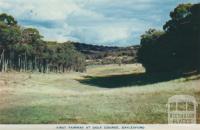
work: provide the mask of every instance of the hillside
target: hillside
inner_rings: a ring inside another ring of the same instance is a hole
[[[72,43],[78,51],[84,54],[85,54],[86,58],[87,64],[114,64],[112,63],[121,64],[126,64],[135,63],[136,61],[136,54],[139,48],[139,45],[132,46],[126,47],[118,47],[102,46],[89,44],[74,42],[72,42]]]

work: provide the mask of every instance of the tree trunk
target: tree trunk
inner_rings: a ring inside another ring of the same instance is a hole
[[[0,71],[3,72],[3,66],[4,62],[3,64],[4,60],[4,48],[0,58],[0,68],[1,66]]]
[[[199,29],[198,33],[199,31],[198,36],[197,42],[198,46],[198,51],[197,49],[198,53],[197,51],[198,54],[197,59],[198,57],[197,61],[197,65],[198,73],[200,73],[200,31]]]

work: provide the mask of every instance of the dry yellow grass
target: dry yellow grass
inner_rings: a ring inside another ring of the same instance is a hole
[[[34,123],[167,123],[166,103],[169,97],[178,94],[186,94],[195,96],[199,103],[200,100],[200,86],[199,88],[200,81],[196,75],[189,78],[181,78],[159,82],[152,80],[148,81],[146,76],[141,78],[146,82],[142,84],[136,80],[140,80],[139,75],[132,75],[132,73],[137,73],[145,71],[140,65],[130,65],[124,65],[120,66],[116,65],[98,66],[89,66],[87,73],[50,74],[30,73],[19,73],[15,72],[9,73],[0,73],[0,123],[29,123],[27,124]],[[131,84],[126,84],[127,80],[131,82]],[[113,84],[111,88],[108,84],[110,83]],[[132,78],[136,81],[131,81]],[[120,84],[114,84],[116,83],[122,83]]]

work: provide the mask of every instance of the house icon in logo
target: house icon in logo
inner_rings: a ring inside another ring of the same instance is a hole
[[[196,109],[198,104],[197,104],[196,100],[193,96],[185,95],[177,95],[170,97],[168,100],[168,105],[167,103],[168,111],[168,124],[196,124],[197,119],[196,118]]]

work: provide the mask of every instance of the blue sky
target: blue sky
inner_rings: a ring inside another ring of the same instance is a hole
[[[16,18],[20,25],[27,27],[33,27],[39,29],[45,40],[49,40],[61,42],[70,40],[92,44],[104,45],[109,46],[126,46],[138,44],[140,43],[140,35],[150,28],[162,29],[162,25],[169,19],[169,12],[173,10],[179,3],[195,3],[200,2],[199,0],[0,0],[0,13],[8,13],[12,15]]]

